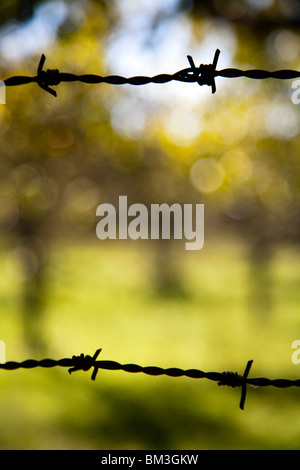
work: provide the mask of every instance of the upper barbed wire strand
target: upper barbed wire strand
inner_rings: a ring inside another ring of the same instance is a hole
[[[300,72],[287,69],[274,71],[272,72],[258,69],[248,70],[242,70],[234,68],[228,68],[218,71],[216,68],[220,53],[220,49],[216,49],[212,64],[202,64],[197,68],[191,56],[187,56],[190,66],[173,74],[159,74],[151,77],[145,76],[136,76],[127,78],[117,75],[102,76],[93,74],[85,74],[79,75],[61,72],[57,69],[48,69],[46,72],[43,68],[46,58],[44,54],[42,54],[37,70],[37,75],[33,77],[23,76],[13,76],[3,81],[6,86],[11,86],[22,85],[35,82],[44,90],[56,97],[58,93],[50,86],[56,86],[63,82],[72,82],[76,81],[91,84],[107,83],[113,85],[122,85],[127,84],[139,86],[151,83],[162,84],[174,81],[189,83],[197,83],[201,86],[204,85],[211,86],[213,95],[216,91],[215,77],[232,78],[245,77],[253,79],[265,79],[269,78],[282,79],[294,79],[300,77]]]

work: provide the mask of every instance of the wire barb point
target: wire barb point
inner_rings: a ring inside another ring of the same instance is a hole
[[[212,64],[202,64],[197,68],[194,63],[193,59],[189,54],[187,57],[190,64],[192,73],[195,77],[195,81],[201,86],[203,85],[207,85],[212,87],[212,93],[213,95],[216,91],[215,76],[216,72],[216,68],[218,60],[220,54],[220,50],[216,49],[214,57]]]
[[[46,58],[44,54],[42,54],[38,67],[37,72],[37,82],[40,87],[44,90],[56,97],[57,97],[57,95],[56,91],[49,87],[51,86],[58,85],[60,82],[60,75],[58,69],[44,71],[43,68]]]
[[[87,371],[92,367],[94,367],[94,370],[91,379],[95,380],[98,371],[98,367],[96,363],[96,360],[98,356],[102,349],[98,349],[95,353],[93,357],[92,357],[88,355],[84,355],[83,353],[79,356],[72,356],[72,358],[74,365],[72,368],[68,369],[68,371],[70,374],[73,372],[80,370]]]
[[[244,406],[246,397],[247,385],[247,378],[250,371],[251,365],[252,367],[253,360],[249,360],[246,366],[243,376],[239,375],[237,372],[233,372],[225,371],[222,374],[222,378],[218,383],[219,387],[221,385],[225,385],[233,387],[240,386],[242,387],[242,390],[240,404],[240,409],[244,411]]]

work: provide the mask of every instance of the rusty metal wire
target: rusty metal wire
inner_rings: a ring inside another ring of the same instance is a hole
[[[249,360],[244,371],[243,375],[233,372],[228,371],[220,372],[206,372],[196,369],[191,369],[185,370],[178,368],[169,368],[165,369],[155,366],[150,366],[144,367],[134,364],[121,364],[117,362],[108,360],[96,360],[102,349],[98,349],[92,357],[88,355],[72,356],[72,358],[66,358],[58,360],[50,359],[35,360],[31,359],[20,362],[16,362],[12,361],[0,364],[0,369],[9,370],[15,370],[20,368],[29,369],[39,367],[46,368],[50,368],[58,366],[63,367],[69,367],[68,372],[70,373],[81,370],[86,371],[92,368],[94,369],[91,378],[94,381],[99,369],[108,370],[121,370],[131,373],[143,373],[152,376],[156,376],[165,375],[171,377],[187,377],[197,379],[205,378],[213,381],[217,381],[219,386],[224,385],[232,387],[241,387],[240,409],[244,410],[244,406],[246,397],[247,385],[255,387],[262,387],[271,386],[279,388],[286,388],[294,386],[300,387],[300,379],[295,380],[281,379],[270,379],[263,377],[257,377],[249,378],[248,376],[253,360]]]
[[[89,84],[94,84],[105,83],[115,85],[121,85],[125,84],[136,85],[143,85],[151,83],[162,84],[173,81],[177,81],[189,83],[197,83],[201,86],[206,85],[211,87],[212,93],[216,93],[215,77],[234,78],[241,77],[245,77],[253,79],[264,79],[268,78],[283,79],[294,79],[300,76],[300,72],[288,69],[275,71],[272,72],[258,69],[248,70],[242,70],[234,68],[228,68],[218,71],[216,68],[220,52],[217,48],[212,64],[202,64],[196,68],[193,58],[189,55],[187,56],[190,66],[173,74],[160,74],[152,77],[142,76],[136,76],[128,78],[116,75],[104,76],[89,74],[78,75],[70,73],[63,73],[56,69],[44,71],[43,68],[46,57],[42,54],[37,70],[37,75],[32,77],[22,76],[15,76],[4,80],[5,86],[13,86],[31,83],[36,83],[44,90],[56,97],[56,91],[50,87],[59,85],[62,82],[73,82],[77,81]]]

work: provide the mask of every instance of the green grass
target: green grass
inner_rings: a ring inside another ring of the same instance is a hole
[[[83,353],[92,355],[98,347],[103,349],[99,358],[121,362],[165,367],[198,368],[207,371],[235,370],[242,373],[249,358],[254,360],[250,375],[292,379],[300,377],[300,367],[291,362],[291,343],[300,337],[300,292],[298,285],[300,279],[299,254],[290,249],[283,250],[273,259],[272,311],[264,313],[254,310],[249,303],[249,271],[243,247],[233,244],[221,245],[219,241],[210,243],[198,253],[184,253],[180,267],[185,295],[159,295],[153,285],[152,253],[140,244],[106,245],[104,249],[97,245],[57,245],[50,256],[47,291],[44,298],[45,312],[42,326],[47,342],[47,356],[57,359]],[[298,449],[300,426],[300,389],[248,388],[245,410],[239,410],[240,390],[218,386],[215,382],[185,378],[155,377],[118,371],[99,371],[95,383],[90,380],[91,372],[78,371],[70,376],[64,368],[46,369],[37,368],[29,370],[2,371],[0,375],[0,449],[271,449]],[[21,325],[20,294],[23,282],[11,257],[2,253],[0,264],[3,275],[0,281],[1,319],[1,338],[6,344],[6,360],[25,360],[30,355]]]

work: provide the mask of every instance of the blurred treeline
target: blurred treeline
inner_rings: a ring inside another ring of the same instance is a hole
[[[216,78],[217,92],[213,96],[208,88],[192,84],[147,85],[143,87],[100,85],[88,85],[80,83],[60,84],[57,88],[58,97],[54,98],[34,84],[6,88],[6,104],[0,106],[0,216],[1,246],[19,263],[24,281],[24,335],[38,341],[33,335],[43,311],[42,292],[46,289],[48,252],[55,241],[81,239],[88,243],[96,240],[96,207],[104,201],[117,205],[119,195],[128,195],[128,203],[205,203],[205,242],[215,237],[240,237],[247,249],[253,290],[251,296],[264,313],[270,308],[271,262],[277,247],[285,243],[298,246],[300,223],[299,211],[300,165],[299,108],[291,102],[291,81]],[[47,56],[45,67],[78,74],[91,73],[106,75],[122,72],[125,76],[172,73],[188,66],[186,55],[192,54],[196,64],[212,60],[216,46],[222,51],[217,68],[300,69],[300,40],[299,36],[300,2],[295,0],[186,1],[148,2],[75,0],[55,2],[4,0],[0,7],[0,64],[2,80],[14,75],[35,75],[41,52]],[[172,242],[154,244],[157,289],[177,293],[180,289],[180,266],[175,253],[182,253],[183,247],[174,248]],[[32,22],[42,4],[48,13],[50,30],[57,13],[64,6],[62,17],[45,51],[36,42],[29,52],[20,53],[24,45],[17,41],[20,30]],[[188,32],[185,51],[179,57],[181,36],[176,30]],[[134,55],[133,39],[139,46],[141,53],[140,62]],[[162,58],[159,53],[162,43],[171,45]]]

